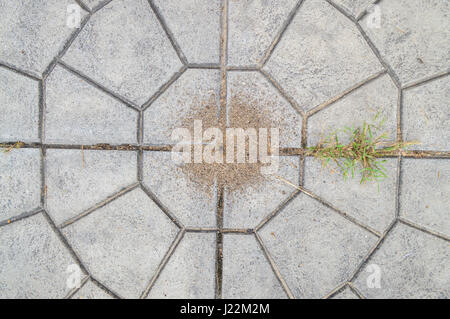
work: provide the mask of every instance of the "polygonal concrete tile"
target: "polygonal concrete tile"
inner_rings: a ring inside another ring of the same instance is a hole
[[[169,80],[175,72],[181,68],[181,62],[153,12],[147,0],[126,1],[122,0],[116,0],[108,4],[95,14],[78,36],[64,57],[63,60],[84,74],[135,103],[140,105],[147,101],[159,88],[163,84]]]
[[[450,295],[450,270],[448,266],[450,261],[450,247],[446,241],[402,224],[398,224],[387,236],[381,246],[374,254],[359,274],[354,284],[363,295],[368,298],[399,299],[399,298],[420,299],[424,298],[435,299],[439,298],[448,299]],[[376,283],[374,270],[380,270],[380,288],[369,288],[368,281],[371,284]]]
[[[39,214],[2,227],[0,233],[0,298],[28,299],[41,298],[45,299],[52,298],[63,298],[71,289],[66,285],[71,274],[68,267],[77,264],[69,252],[63,245],[42,214]],[[81,280],[85,275],[80,271]]]
[[[366,21],[372,17],[368,16],[361,20],[361,24],[383,57],[399,77],[402,84],[406,84],[447,70],[450,66],[450,62],[448,58],[450,47],[450,21],[447,16],[450,9],[450,2],[441,0],[421,1],[400,0],[396,1],[382,1],[378,4],[381,16],[381,23],[380,28],[374,27]]]
[[[178,229],[147,195],[138,188],[126,194],[62,230],[93,276],[124,298],[137,298],[144,290],[173,241],[177,233]]]
[[[176,143],[171,138],[172,132],[177,128],[186,127],[189,123],[185,123],[194,114],[196,119],[202,120],[202,116],[207,116],[209,112],[205,107],[210,107],[214,108],[213,113],[217,113],[218,101],[220,94],[220,72],[217,70],[191,70],[186,71],[179,79],[144,112],[144,143],[155,145],[161,144],[166,145]]]
[[[170,212],[186,226],[197,227],[216,227],[216,192],[214,186],[208,186],[193,182],[183,171],[182,166],[177,164],[173,161],[171,152],[144,152],[144,183],[157,197]]]
[[[450,220],[449,216],[450,208],[450,160],[440,159],[402,159],[402,173],[400,195],[400,216],[422,226],[441,233],[450,237]]]
[[[228,234],[224,235],[223,252],[223,298],[227,299],[231,298],[235,299],[239,298],[262,299],[283,299],[287,297],[278,279],[272,270],[271,266],[254,236],[250,235],[245,235]]]
[[[85,4],[90,10],[93,10],[104,3],[108,1],[109,0],[81,0],[81,2]]]
[[[296,298],[319,298],[324,296],[340,284],[348,280],[350,276],[376,241],[377,237],[343,218],[335,212],[321,204],[317,201],[305,195],[301,194],[286,207],[260,231],[263,241],[287,284]]]
[[[299,177],[300,165],[298,157],[279,156],[279,168],[275,174],[267,175],[261,175],[262,179],[255,183],[242,188],[233,189],[225,188],[224,211],[224,226],[228,228],[248,228],[253,229],[266,217],[276,210],[279,206],[298,190],[277,177],[279,176],[295,185],[299,185]]]
[[[55,150],[49,149],[46,155],[46,164],[47,208],[54,221],[59,224],[93,207],[132,184],[137,182],[137,154],[133,152],[120,151],[66,150]]]
[[[350,288],[346,287],[346,288],[337,294],[332,297],[331,299],[347,299],[345,300],[354,299],[359,299],[359,298],[356,294],[352,292]]]
[[[367,9],[368,9],[370,5],[374,3],[377,0],[332,0],[332,3],[333,2],[345,10],[349,13],[354,17],[356,18],[357,17]]]
[[[0,206],[0,221],[1,221],[32,211],[40,206],[41,184],[41,177],[40,170],[41,166],[40,149],[13,149],[7,153],[0,150]]]
[[[301,147],[302,116],[295,110],[287,100],[282,97],[279,93],[264,77],[260,72],[230,72],[228,75],[228,101],[227,105],[228,119],[231,127],[235,127],[236,124],[241,124],[240,118],[245,116],[239,109],[249,112],[253,109],[257,110],[255,116],[262,117],[260,125],[265,124],[269,126],[265,128],[279,128],[280,143],[279,147]]]
[[[38,126],[39,118],[39,93],[38,82],[1,67],[0,69],[0,141],[10,141],[39,142]]]
[[[228,26],[229,30],[228,45],[228,64],[238,66],[257,65],[261,60],[279,31],[280,31],[289,14],[297,4],[298,0],[237,0],[229,1],[228,16]]]
[[[356,27],[343,15],[325,1],[306,0],[294,18],[264,69],[271,73],[280,84],[297,102],[303,109],[308,110],[323,103],[340,94],[349,88],[383,69],[382,66]]]
[[[384,133],[388,134],[387,140],[395,141],[397,132],[397,113],[398,91],[394,84],[387,74],[373,81],[354,91],[337,102],[329,106],[325,109],[311,116],[308,120],[308,145],[313,146],[337,130],[342,130],[345,126],[350,127],[362,127],[364,122],[377,125],[381,120],[385,120],[383,127],[378,132],[378,136]],[[343,144],[350,142],[347,134],[339,132],[338,134]]]
[[[82,287],[82,288],[73,295],[71,299],[112,299],[112,297],[100,288],[90,280]]]
[[[75,8],[78,10],[80,21],[87,13],[78,6],[74,0],[47,0],[29,1],[3,0],[0,5],[0,41],[2,44],[0,47],[0,61],[6,62],[24,70],[33,73],[39,77],[55,57],[64,46],[76,28],[71,26],[69,14]]]
[[[212,299],[215,295],[215,265],[216,243],[216,233],[186,233],[166,265],[152,288],[148,297],[151,298],[201,299]]]
[[[305,187],[312,192],[333,205],[336,208],[356,219],[356,220],[381,233],[390,225],[395,216],[396,185],[397,175],[397,159],[387,159],[386,163],[382,164],[386,169],[386,178],[378,182],[368,182],[361,184],[361,176],[359,172],[355,172],[355,177],[352,179],[350,175],[346,181],[338,168],[333,164],[329,164],[329,168],[324,168],[320,160],[312,158],[307,158],[305,162]]]
[[[137,127],[138,113],[105,93],[95,88],[86,82],[58,65],[53,71],[47,81],[47,90],[45,116],[45,142],[51,143],[94,144],[100,143],[119,144],[129,144],[137,142]]]
[[[185,55],[189,63],[219,63],[220,39],[221,0],[185,0],[181,1],[175,0],[156,0],[154,2],[161,12],[168,27],[172,32],[181,49]]]
[[[411,146],[410,149],[428,150],[437,151],[450,151],[450,113],[449,109],[450,93],[450,76],[445,77],[405,91],[404,90],[403,113],[402,121],[403,123],[403,135],[405,141],[418,141],[419,144]]]

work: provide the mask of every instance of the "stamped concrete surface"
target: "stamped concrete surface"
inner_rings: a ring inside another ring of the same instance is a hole
[[[447,16],[450,9],[450,2],[440,0],[422,1],[398,0],[396,1],[381,1],[378,6],[382,21],[379,28],[371,27],[372,23],[366,23],[372,16],[367,14],[360,23],[385,60],[396,73],[403,86],[440,73],[450,68],[448,35],[447,31],[450,27],[450,21]]]
[[[286,295],[279,281],[271,270],[270,265],[254,236],[229,234],[224,236],[224,275],[223,298],[236,298],[285,299]]]
[[[402,179],[400,203],[400,215],[406,219],[430,229],[448,236],[450,235],[450,220],[448,216],[450,205],[450,198],[448,195],[450,192],[450,186],[448,182],[448,176],[450,176],[450,164],[448,159],[444,160],[435,160],[409,159],[404,161],[402,168]]]
[[[228,60],[229,65],[234,66],[240,66],[257,65],[261,63],[265,57],[267,51],[277,35],[283,29],[283,25],[291,13],[298,5],[298,1],[294,0],[276,0],[260,1],[244,0],[242,1],[230,1],[228,21],[229,25]]]
[[[154,94],[161,85],[169,79],[182,65],[150,6],[146,0],[127,1],[123,0],[116,0],[109,3],[94,15],[80,33],[63,58],[63,61],[104,86],[136,104],[142,105]]]
[[[450,112],[449,99],[450,49],[449,2],[445,0],[194,0],[63,0],[1,0],[0,13],[0,298],[62,298],[85,299],[131,298],[319,298],[347,299],[370,298],[450,298],[450,274]],[[174,160],[174,129],[192,125],[194,119],[203,120],[208,126],[253,125],[280,129],[279,168],[270,174],[250,178],[239,184],[197,167],[192,171]],[[388,141],[415,142],[406,151],[385,157],[386,179],[361,185],[358,177],[343,179],[337,167],[324,168],[321,162],[304,154],[304,149],[320,142],[333,131],[383,120]]]
[[[39,85],[37,81],[20,75],[4,68],[0,70],[0,92],[2,108],[0,110],[0,120],[2,124],[0,128],[0,142],[19,140],[26,142],[39,142]]]
[[[0,187],[2,196],[0,198],[0,208],[1,206],[0,220],[6,220],[37,209],[41,206],[41,167],[42,167],[40,150],[36,149],[21,149],[10,154],[0,153],[0,161],[2,170],[0,172]]]
[[[157,0],[153,2],[155,9],[159,11],[167,26],[177,40],[178,45],[183,52],[185,57],[189,63],[198,64],[205,63],[218,64],[220,60],[220,34],[221,30],[220,19],[220,14],[221,0],[186,0],[182,1],[174,0]]]
[[[150,280],[153,273],[177,234],[177,228],[170,220],[142,190],[135,189],[107,205],[64,228],[63,232],[73,247],[84,260],[91,273],[123,297],[137,298]]]
[[[331,299],[359,299],[358,295],[353,292],[352,292],[350,288],[346,287],[345,289],[340,292],[334,295]]]
[[[88,281],[83,287],[72,296],[72,299],[111,299],[113,298],[109,295],[103,290],[96,285],[91,281]]]
[[[375,0],[333,0],[333,3],[337,4],[342,9],[346,11],[354,17],[356,18],[367,12],[372,12],[376,9],[370,6],[377,1]]]
[[[301,194],[284,208],[261,232],[262,239],[291,290],[295,298],[320,298],[344,281],[351,275],[352,270],[356,268],[372,245],[376,243],[376,236],[350,222],[327,207],[306,195]]]
[[[386,243],[374,254],[370,263],[364,268],[355,281],[355,286],[361,291],[363,295],[369,298],[432,298],[447,299],[450,292],[450,271],[448,265],[442,260],[442,256],[447,256],[449,247],[448,241],[437,238],[429,234],[407,226],[400,224],[395,226],[391,233],[385,239]],[[370,280],[369,276],[378,270],[389,269],[381,278],[380,287],[386,287],[383,289],[372,288],[366,283]],[[377,265],[376,269],[367,269],[373,265]]]
[[[0,19],[2,22],[0,26],[0,36],[2,40],[2,44],[0,50],[1,61],[15,68],[22,70],[27,73],[39,76],[43,74],[56,55],[62,50],[76,29],[67,27],[67,12],[77,5],[75,0],[50,0],[24,1],[6,0],[1,2],[0,7]],[[82,17],[86,16],[87,12],[83,10],[79,10],[78,15]]]
[[[321,104],[338,95],[359,82],[382,70],[382,66],[354,24],[325,1],[305,1],[298,12],[294,17],[291,24],[278,44],[264,69],[271,74],[305,111]]]
[[[215,233],[190,233],[185,235],[174,254],[164,269],[155,285],[149,293],[148,298],[214,298],[215,292],[215,284],[214,279],[215,267],[215,263],[214,259],[216,247]]]
[[[137,164],[137,154],[132,152],[79,150],[48,150],[45,163],[47,168],[46,185],[47,210],[57,224],[61,224],[66,221],[86,212],[93,207],[100,204],[107,198],[111,198],[137,182],[136,168]]]
[[[450,99],[450,93],[449,89],[450,83],[448,76],[443,78],[406,91],[404,97],[403,129],[406,139],[412,141],[419,141],[420,143],[411,147],[415,149],[428,150],[446,150],[450,149],[450,122],[448,102]]]
[[[67,284],[67,270],[69,266],[76,265],[76,261],[66,249],[51,227],[46,217],[42,214],[18,221],[13,224],[4,226],[0,234],[0,266],[0,280],[1,294],[3,298],[63,298],[69,291]]]
[[[115,143],[124,144],[135,143],[137,139],[136,126],[138,115],[136,111],[88,84],[85,80],[79,78],[64,68],[57,66],[48,78],[46,85],[46,97],[44,139],[47,143],[69,143],[76,144]]]

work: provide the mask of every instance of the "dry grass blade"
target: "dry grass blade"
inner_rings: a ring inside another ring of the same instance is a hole
[[[13,144],[9,146],[3,150],[4,153],[8,153],[12,150],[14,149],[18,149],[22,147],[23,147],[24,143],[19,141],[19,142]]]

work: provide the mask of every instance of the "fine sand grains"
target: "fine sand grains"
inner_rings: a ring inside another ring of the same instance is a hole
[[[249,153],[248,140],[246,142],[246,163],[226,163],[225,156],[227,148],[226,135],[226,128],[240,128],[244,129],[253,128],[258,132],[259,128],[267,128],[269,132],[273,124],[270,119],[270,115],[263,112],[263,108],[261,103],[269,103],[264,101],[258,101],[251,97],[239,94],[233,95],[228,104],[226,115],[219,120],[219,110],[216,96],[213,93],[208,100],[197,103],[198,107],[192,108],[188,115],[181,121],[181,127],[188,128],[193,136],[194,120],[202,120],[203,130],[212,127],[218,127],[222,132],[224,136],[223,142],[215,144],[217,148],[223,155],[223,164],[194,163],[193,158],[191,163],[183,164],[182,169],[183,173],[187,175],[190,180],[207,188],[212,187],[216,182],[221,184],[231,191],[244,189],[251,184],[254,187],[264,179],[260,169],[264,164],[259,161],[259,157],[256,163],[248,163],[248,151]],[[203,141],[207,143],[212,141]]]

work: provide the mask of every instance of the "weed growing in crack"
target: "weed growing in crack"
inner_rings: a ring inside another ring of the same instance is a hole
[[[4,153],[8,153],[12,150],[15,149],[19,149],[23,147],[24,145],[24,143],[20,141],[10,145],[2,144],[0,144],[0,147],[6,147],[3,151]]]
[[[365,122],[361,127],[345,127],[332,133],[325,139],[319,142],[316,146],[310,147],[306,150],[306,155],[312,156],[322,161],[324,167],[329,167],[329,163],[335,163],[343,175],[345,180],[349,177],[354,178],[358,172],[361,176],[361,184],[374,181],[379,181],[387,177],[387,171],[383,165],[386,161],[383,157],[394,155],[399,151],[405,150],[408,146],[418,144],[415,142],[389,142],[387,133],[378,133],[384,125],[384,119],[375,124],[369,124]],[[343,143],[340,138],[341,134],[348,137],[349,143]],[[373,121],[377,121],[377,116]]]

